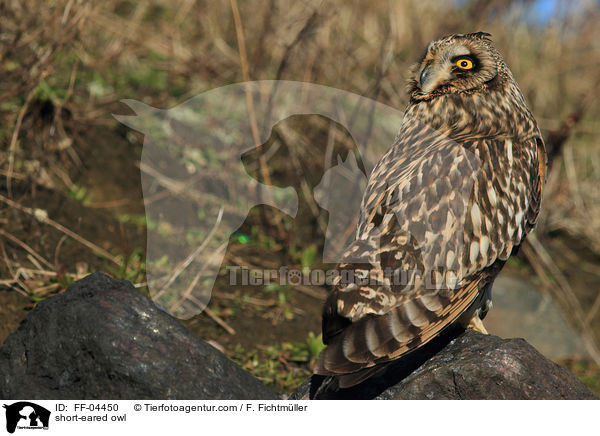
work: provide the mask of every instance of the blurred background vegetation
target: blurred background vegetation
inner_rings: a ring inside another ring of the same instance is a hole
[[[576,336],[561,336],[563,341],[582,341],[572,355],[548,352],[600,394],[600,188],[600,132],[598,96],[600,89],[600,5],[599,1],[519,0],[437,2],[428,0],[322,1],[108,0],[100,3],[78,0],[4,0],[0,6],[0,343],[36,302],[64,290],[71,282],[97,269],[132,281],[145,292],[146,228],[139,164],[144,136],[118,123],[110,113],[132,113],[118,101],[129,97],[159,108],[169,108],[203,91],[246,80],[284,79],[317,83],[353,92],[402,110],[406,103],[405,84],[407,68],[417,60],[430,40],[448,34],[487,30],[509,64],[545,135],[552,161],[541,221],[534,235],[503,272],[540,296],[532,328],[519,334],[528,338],[541,337],[552,344],[558,340],[545,334],[559,322],[545,317],[544,304],[558,307],[566,328]],[[316,115],[284,122],[265,151],[284,149],[270,177],[294,180],[301,200],[296,220],[265,207],[255,207],[237,233],[230,238],[223,266],[207,310],[185,324],[281,393],[289,392],[310,374],[311,362],[320,350],[320,308],[327,291],[321,287],[248,287],[228,285],[226,265],[276,269],[283,265],[309,268],[320,266],[328,214],[313,201],[312,190],[327,167],[306,151],[333,138],[338,148],[352,150],[351,140],[341,127]],[[515,315],[517,303],[498,308],[498,316],[518,326],[523,318]],[[264,175],[257,171],[252,175],[263,182]]]

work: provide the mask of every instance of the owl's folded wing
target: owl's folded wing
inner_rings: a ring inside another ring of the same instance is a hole
[[[363,202],[364,207],[357,240],[346,251],[347,260],[338,265],[339,273],[351,272],[364,282],[344,282],[340,279],[328,298],[323,311],[323,337],[327,347],[318,360],[315,373],[325,375],[340,375],[340,386],[356,384],[369,373],[369,369],[396,359],[428,342],[459,319],[476,300],[479,294],[492,280],[513,249],[521,243],[537,218],[543,183],[542,167],[536,147],[529,143],[515,146],[510,138],[484,139],[463,142],[463,146],[435,141],[435,148],[406,163],[419,171],[406,170],[390,153],[376,168],[382,176],[371,178]],[[409,280],[395,281],[398,277],[385,273],[409,272]],[[422,277],[410,276],[416,270]],[[382,186],[381,178],[388,180]]]

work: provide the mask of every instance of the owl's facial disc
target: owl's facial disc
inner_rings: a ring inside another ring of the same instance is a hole
[[[433,53],[429,52],[424,60],[419,78],[421,90],[425,93],[429,93],[440,86],[447,84],[451,84],[454,79],[471,75],[476,71],[479,64],[477,57],[471,51],[468,47],[457,44],[443,47]]]
[[[438,45],[434,43],[430,45],[418,71],[417,82],[421,92],[425,95],[439,89],[443,94],[446,89],[450,92],[462,91],[477,88],[497,75],[496,61],[490,56],[486,47],[480,46],[481,42],[458,39],[452,39],[446,43]]]

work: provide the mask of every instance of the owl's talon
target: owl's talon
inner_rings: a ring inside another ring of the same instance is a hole
[[[480,319],[478,315],[477,315],[472,318],[467,326],[467,327],[483,334],[489,334],[484,325],[482,320]]]

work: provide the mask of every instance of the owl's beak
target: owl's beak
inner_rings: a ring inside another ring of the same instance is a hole
[[[428,63],[421,72],[419,81],[421,89],[424,93],[428,93],[432,92],[435,88],[451,79],[451,72],[445,68],[445,64],[433,63]]]

